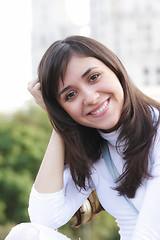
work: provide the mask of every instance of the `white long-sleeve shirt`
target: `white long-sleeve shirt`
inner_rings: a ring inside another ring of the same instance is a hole
[[[37,192],[33,186],[30,196],[29,207],[30,222],[42,224],[54,229],[58,228],[68,222],[81,205],[95,188],[99,199],[99,200],[104,209],[114,217],[116,218],[116,222],[120,229],[119,232],[122,240],[160,240],[160,127],[157,133],[156,139],[150,150],[149,166],[149,170],[154,177],[153,178],[144,180],[142,186],[137,189],[135,197],[131,200],[132,202],[139,212],[139,216],[129,204],[123,196],[119,196],[117,191],[112,189],[115,185],[114,181],[102,157],[94,164],[91,177],[92,183],[92,187],[79,192],[75,186],[68,168],[64,169],[64,186],[62,190],[56,193],[42,194]],[[117,151],[115,145],[120,131],[116,131],[108,134],[100,134],[107,140],[112,159],[120,175],[122,172],[124,161]]]

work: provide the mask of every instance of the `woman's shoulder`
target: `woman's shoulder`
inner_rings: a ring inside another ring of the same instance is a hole
[[[150,107],[150,109],[152,116],[154,126],[156,123],[157,125],[157,121],[159,121],[160,115],[160,109],[159,109],[155,107]],[[160,127],[160,122],[158,125],[158,130]]]

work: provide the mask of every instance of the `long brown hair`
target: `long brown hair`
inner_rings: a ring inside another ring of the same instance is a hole
[[[61,135],[65,144],[65,162],[69,165],[74,183],[80,187],[85,188],[85,179],[90,177],[92,164],[99,159],[101,152],[101,146],[103,141],[100,135],[96,129],[91,128],[80,125],[74,121],[60,105],[57,97],[59,81],[63,80],[68,63],[73,54],[88,57],[93,57],[98,59],[101,61],[115,73],[121,83],[124,93],[124,104],[121,116],[117,127],[121,126],[121,132],[118,139],[118,142],[125,142],[123,157],[125,161],[124,170],[118,180],[120,184],[116,189],[120,195],[126,195],[130,198],[133,198],[138,187],[141,185],[144,178],[151,177],[148,171],[148,159],[150,147],[156,132],[157,126],[160,121],[160,118],[156,119],[154,108],[157,108],[160,113],[160,104],[155,101],[144,94],[133,84],[121,62],[115,54],[102,44],[93,39],[81,36],[70,36],[63,40],[57,41],[52,44],[45,53],[39,65],[38,72],[38,76],[40,80],[42,88],[42,93],[48,112],[52,124]]]

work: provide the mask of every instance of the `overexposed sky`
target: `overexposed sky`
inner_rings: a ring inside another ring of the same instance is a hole
[[[0,1],[0,64],[0,112],[10,112],[14,111],[22,106],[24,102],[31,98],[27,90],[27,84],[31,79],[32,76],[31,71],[31,0],[6,0],[4,1]]]

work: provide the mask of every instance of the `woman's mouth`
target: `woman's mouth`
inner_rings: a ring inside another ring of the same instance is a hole
[[[108,106],[110,99],[106,100],[103,104],[103,105],[100,106],[97,110],[90,112],[90,115],[97,116],[102,115],[100,114],[107,112],[105,110],[109,109],[108,108]]]

